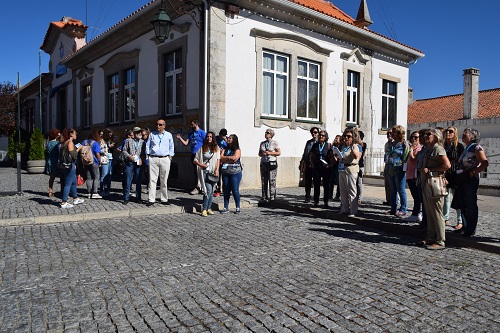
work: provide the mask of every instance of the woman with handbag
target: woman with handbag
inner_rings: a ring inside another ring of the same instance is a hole
[[[241,212],[240,205],[240,196],[239,187],[242,177],[241,153],[238,138],[235,134],[233,134],[227,137],[227,148],[223,150],[220,157],[223,188],[224,207],[221,213],[225,214],[229,212],[229,200],[232,192],[235,202],[236,208],[235,213],[238,214]]]
[[[462,140],[467,147],[459,158],[459,163],[457,171],[457,194],[459,198],[460,206],[462,217],[463,227],[456,231],[463,232],[464,236],[469,237],[473,236],[477,227],[478,217],[477,194],[479,183],[479,174],[487,168],[489,164],[483,148],[479,145],[480,137],[479,131],[471,128],[466,128],[463,133]]]
[[[447,186],[448,188],[448,194],[445,196],[443,209],[443,213],[445,221],[445,225],[449,225],[450,212],[452,199],[455,195],[456,185],[456,171],[458,166],[459,158],[463,153],[465,148],[458,140],[457,129],[456,127],[450,126],[445,131],[445,136],[444,147],[451,165],[450,169],[446,171],[445,176],[448,182]],[[460,209],[456,209],[457,221],[455,228],[460,229],[462,226],[462,221]]]
[[[426,246],[428,250],[439,250],[445,248],[445,225],[443,213],[444,196],[447,194],[446,183],[444,176],[445,171],[449,169],[451,165],[443,145],[443,141],[442,132],[438,129],[434,128],[428,130],[425,134],[425,143],[427,148],[423,157],[423,163],[420,175],[420,181],[422,185],[423,198],[427,220],[427,238],[417,244],[422,246]]]
[[[334,163],[331,145],[328,141],[328,134],[326,130],[321,130],[318,137],[318,141],[312,146],[310,154],[310,161],[313,171],[314,193],[314,207],[317,207],[319,202],[321,182],[323,182],[324,196],[323,194],[324,207],[328,209],[329,193],[329,181],[331,173],[331,169]]]
[[[343,144],[335,155],[335,158],[338,162],[340,196],[341,200],[340,213],[354,218],[358,213],[358,203],[357,180],[359,173],[359,161],[362,155],[358,144],[359,142],[359,136],[358,131],[354,128],[346,128],[343,134]],[[337,153],[340,152],[340,157]]]
[[[219,175],[220,151],[213,132],[209,131],[206,135],[204,142],[195,155],[193,162],[197,167],[198,178],[203,192],[202,215],[204,217],[214,214],[211,208],[213,197],[214,187],[218,180]]]
[[[261,158],[260,165],[260,169],[262,188],[262,201],[266,202],[276,199],[276,180],[278,164],[277,163],[277,156],[280,156],[281,152],[277,141],[273,140],[275,133],[272,129],[268,128],[265,133],[265,140],[261,142],[258,154]]]
[[[76,130],[69,128],[65,128],[62,133],[62,135],[58,166],[64,184],[62,194],[61,208],[70,208],[85,201],[82,199],[78,198],[76,189],[77,185],[76,172],[76,166],[75,161],[77,160],[78,154],[82,146],[75,147],[73,140],[76,140],[77,136]],[[70,191],[73,197],[73,204],[68,203],[67,201]]]

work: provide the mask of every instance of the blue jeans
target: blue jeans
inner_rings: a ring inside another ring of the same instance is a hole
[[[241,181],[242,177],[242,172],[235,174],[223,174],[222,177],[223,184],[224,200],[224,208],[228,209],[230,196],[232,191],[234,198],[236,207],[240,209],[240,198],[239,185]]]
[[[68,197],[70,192],[71,192],[73,198],[76,199],[77,197],[77,186],[76,167],[74,163],[73,162],[71,168],[72,169],[68,170],[61,171],[61,175],[63,176],[64,180],[64,182],[62,194],[62,202],[67,202]]]
[[[464,233],[465,236],[470,236],[474,235],[477,226],[478,218],[477,193],[478,188],[479,184],[479,179],[476,177],[470,177],[467,175],[463,175],[465,176],[460,177],[460,181],[457,181],[457,189],[455,194],[459,196],[460,207],[462,218],[462,222],[465,228]]]
[[[109,160],[108,164],[105,164],[101,165],[100,176],[100,190],[101,192],[108,191],[110,190],[111,184],[112,161],[113,160]]]
[[[124,176],[125,180],[124,193],[124,200],[128,201],[130,198],[130,188],[133,180],[135,179],[136,185],[136,197],[139,202],[141,199],[141,192],[142,178],[140,172],[142,168],[135,163],[128,162],[124,162]]]
[[[390,191],[390,196],[391,212],[396,214],[397,208],[397,199],[399,193],[400,205],[399,211],[400,211],[406,214],[407,212],[407,199],[405,187],[406,187],[406,173],[401,165],[397,167],[393,167],[393,174],[388,174],[388,179]]]
[[[209,182],[207,175],[208,175],[208,170],[204,170],[203,175],[204,175],[205,185],[205,193],[203,197],[203,210],[206,210],[211,209],[213,198],[214,187],[214,183]]]

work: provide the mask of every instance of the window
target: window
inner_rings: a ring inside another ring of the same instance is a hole
[[[263,52],[263,65],[262,69],[263,81],[262,111],[263,115],[267,115],[281,117],[288,117],[288,82],[289,68],[288,64],[289,60],[288,57],[278,54],[267,52]]]
[[[318,120],[319,118],[319,65],[305,60],[298,60],[297,85],[297,118],[305,118],[313,120]]]
[[[82,91],[83,99],[83,107],[82,109],[83,113],[83,128],[87,128],[91,126],[91,84],[83,86],[83,93]]]
[[[119,92],[119,76],[117,73],[110,76],[109,79],[108,90],[109,88],[108,97],[108,108],[109,124],[113,124],[118,122],[118,113],[119,105],[118,107],[119,100],[118,96]]]
[[[135,76],[135,68],[132,68],[125,71],[124,76],[124,120],[125,122],[129,121],[133,121],[135,119],[136,103],[136,99]]]
[[[182,50],[180,49],[166,54],[164,68],[165,68],[164,83],[165,94],[164,92],[165,99],[165,115],[169,115],[180,114],[183,108],[182,101],[183,84],[182,77]]]
[[[359,104],[360,98],[359,94],[360,74],[354,71],[348,70],[347,79],[346,103],[347,113],[347,122],[357,124],[359,123]]]
[[[382,96],[382,128],[386,129],[391,128],[396,125],[397,105],[397,83],[383,79]]]

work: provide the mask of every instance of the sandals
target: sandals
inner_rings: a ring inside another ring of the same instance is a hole
[[[54,197],[54,195],[53,191],[49,191],[48,196],[50,197]]]
[[[453,227],[455,230],[461,230],[463,228],[463,224],[461,223],[460,223]]]

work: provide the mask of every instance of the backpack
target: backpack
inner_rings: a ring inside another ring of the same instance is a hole
[[[85,166],[92,165],[94,162],[94,158],[91,145],[92,145],[93,141],[92,140],[89,144],[89,141],[86,141],[85,145],[80,149],[80,155],[83,166]]]

